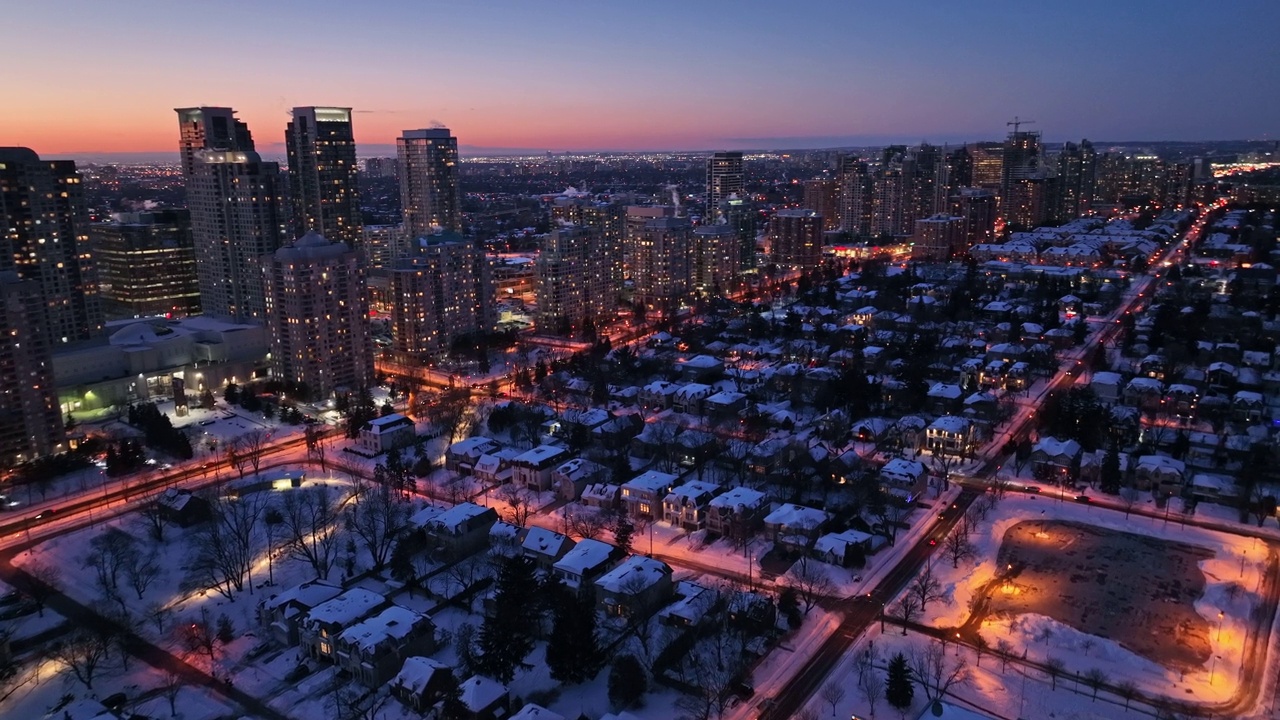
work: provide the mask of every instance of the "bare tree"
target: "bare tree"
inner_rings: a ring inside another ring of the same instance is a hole
[[[117,589],[119,577],[131,556],[137,553],[136,542],[133,537],[114,527],[107,530],[90,541],[90,552],[83,561],[84,567],[94,569],[99,587],[113,591]]]
[[[1130,513],[1139,500],[1140,494],[1138,490],[1132,487],[1127,486],[1120,489],[1119,498],[1124,507],[1126,520]]]
[[[207,500],[210,508],[210,519],[193,538],[195,542],[196,558],[192,568],[210,589],[215,589],[230,600],[232,591],[244,590],[246,579],[252,588],[251,570],[255,553],[254,532],[265,508],[265,501],[261,493],[249,493],[233,499],[212,494]]]
[[[1057,677],[1063,674],[1065,670],[1065,663],[1059,658],[1051,656],[1045,659],[1044,664],[1045,669],[1051,678],[1051,690],[1056,690],[1056,681]]]
[[[163,542],[167,518],[165,508],[156,500],[151,500],[142,505],[139,510],[140,524],[148,535],[157,542]]]
[[[961,523],[963,532],[966,536],[974,533],[980,531],[981,526],[987,515],[988,507],[982,499],[989,496],[984,495],[978,497],[966,510]]]
[[[162,575],[163,571],[161,566],[157,560],[157,555],[153,552],[144,557],[139,553],[133,553],[124,567],[125,574],[130,587],[134,590],[140,601],[144,594],[154,581]]]
[[[906,625],[912,621],[920,610],[920,606],[919,599],[913,594],[909,592],[901,597],[895,607],[894,614],[898,615],[904,623],[902,633],[905,637],[907,633]]]
[[[793,588],[804,604],[804,614],[808,614],[820,598],[831,593],[834,588],[834,584],[830,576],[823,567],[806,555],[801,557],[792,568],[790,572],[789,586]]]
[[[318,485],[286,492],[282,501],[281,513],[285,547],[292,556],[307,561],[320,579],[326,579],[336,559],[339,542],[339,515],[330,489],[325,485]]]
[[[970,675],[966,660],[958,657],[948,660],[945,649],[941,643],[932,641],[922,648],[918,647],[911,653],[910,662],[912,674],[919,682],[925,693],[927,702],[940,701],[954,686],[968,684]]]
[[[449,564],[439,575],[433,576],[437,579],[436,586],[441,596],[452,599],[465,594],[479,582],[496,574],[495,565],[483,554],[474,554]],[[469,595],[466,599],[466,609],[470,613],[475,597]]]
[[[142,617],[151,622],[155,625],[157,634],[164,632],[164,625],[172,615],[172,610],[162,603],[156,602],[152,602],[145,605],[142,609]]]
[[[1013,653],[1013,647],[1010,642],[1003,638],[998,638],[996,642],[995,654],[1001,659],[1001,672],[1004,673],[1007,667],[1007,663]]]
[[[943,548],[946,554],[953,562],[953,568],[958,568],[959,561],[970,558],[974,555],[974,547],[970,542],[967,535],[958,528],[946,537]]]
[[[1086,672],[1084,678],[1093,691],[1092,696],[1092,701],[1095,701],[1099,690],[1106,682],[1108,678],[1107,674],[1099,668],[1094,667]]]
[[[108,659],[109,645],[105,638],[98,633],[83,631],[79,631],[70,637],[54,645],[49,652],[50,657],[66,666],[75,678],[85,685],[86,689],[93,690],[92,683],[100,667]]]
[[[927,564],[924,569],[913,581],[908,587],[907,592],[918,600],[920,612],[924,612],[927,608],[927,604],[932,601],[943,601],[947,597],[939,581],[935,576],[932,570],[932,566]]]
[[[248,459],[247,455],[241,447],[241,437],[227,439],[223,445],[223,452],[229,465],[235,468],[241,479],[245,478],[245,471],[248,466]]]
[[[871,718],[875,719],[875,711],[878,701],[883,697],[884,689],[884,681],[880,674],[875,672],[868,672],[861,675],[858,681],[858,687],[865,701],[869,707]]]
[[[265,431],[260,429],[254,429],[243,434],[238,439],[241,451],[248,463],[252,468],[254,475],[258,474],[260,468],[267,435]]]
[[[372,558],[373,570],[378,571],[384,567],[397,540],[407,527],[411,506],[399,500],[391,486],[366,483],[358,480],[355,485],[353,502],[347,505],[345,512],[345,527],[351,533],[360,538]]]
[[[304,432],[305,441],[308,457],[312,459],[320,464],[323,472],[327,473],[326,452],[326,447],[324,441],[324,432],[319,425],[313,424],[307,426]]]
[[[1137,696],[1137,686],[1132,680],[1126,680],[1119,683],[1116,689],[1117,694],[1124,699],[1126,712],[1128,711],[1131,700]]]
[[[609,525],[608,519],[603,514],[592,509],[583,508],[567,514],[566,521],[567,527],[570,533],[582,539],[598,539]]]
[[[216,641],[216,634],[207,621],[203,617],[199,620],[193,620],[179,627],[182,642],[191,652],[204,652],[212,661],[215,657]]]
[[[500,488],[498,492],[498,498],[509,506],[509,521],[513,524],[523,527],[527,524],[529,516],[533,513],[532,499],[526,490],[514,483],[508,483]]]
[[[23,591],[35,603],[39,616],[43,618],[43,611],[49,598],[58,592],[61,581],[61,574],[57,567],[44,560],[36,560],[22,567],[30,579],[23,587]]]
[[[990,646],[985,637],[980,634],[975,634],[973,647],[974,647],[976,659],[976,666],[980,668],[981,658],[984,652],[988,651]]]
[[[833,679],[822,687],[820,693],[823,700],[831,706],[832,710],[832,716],[835,716],[837,707],[844,699],[847,693],[846,688],[840,683],[839,679]]]
[[[161,692],[168,702],[171,710],[171,717],[176,717],[176,702],[179,695],[180,691],[184,684],[181,677],[177,674],[173,672],[166,672],[160,688]]]

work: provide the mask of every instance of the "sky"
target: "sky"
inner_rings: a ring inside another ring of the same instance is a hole
[[[263,155],[280,155],[289,108],[310,105],[351,106],[360,155],[387,154],[400,131],[443,123],[453,130],[465,152],[608,150],[790,149],[926,141],[937,143],[1000,139],[1015,116],[1033,120],[1047,142],[1084,138],[1097,141],[1269,139],[1280,135],[1280,2],[1273,0],[1188,1],[820,0],[366,0],[161,0],[7,1],[0,61],[5,73],[0,111],[0,145],[27,146],[50,158],[115,153],[177,153],[176,106],[232,106],[248,124]]]

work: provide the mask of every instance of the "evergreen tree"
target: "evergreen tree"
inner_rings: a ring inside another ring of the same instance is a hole
[[[503,683],[511,683],[517,667],[526,668],[525,659],[534,648],[534,633],[538,619],[538,610],[528,597],[529,589],[536,586],[534,564],[529,558],[518,555],[503,560],[498,574],[493,613],[485,619],[480,631],[478,644],[482,655],[479,659],[480,670]]]
[[[552,678],[563,683],[581,683],[591,678],[598,668],[599,647],[596,632],[596,614],[593,600],[588,594],[572,592],[558,577],[553,576],[544,584],[544,591],[553,615],[553,626],[546,652],[546,660]]]
[[[900,652],[893,656],[888,666],[888,673],[886,687],[885,698],[890,705],[900,710],[904,710],[911,706],[914,695],[914,689],[911,671],[905,656]]]
[[[622,551],[624,555],[631,554],[632,539],[634,532],[634,526],[627,515],[625,509],[618,512],[615,522],[614,529],[615,545]]]
[[[1099,470],[1099,479],[1101,490],[1106,493],[1114,495],[1120,493],[1121,479],[1121,473],[1118,444],[1113,441],[1104,457]]]
[[[608,695],[610,702],[619,708],[625,708],[633,706],[642,698],[648,688],[647,678],[644,668],[634,655],[625,654],[618,657],[612,665],[608,679]]]

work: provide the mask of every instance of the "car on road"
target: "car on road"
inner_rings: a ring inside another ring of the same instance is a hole
[[[198,425],[205,426],[209,426],[215,424],[216,420],[210,419],[208,420],[200,421]]]
[[[1032,485],[1028,485],[1023,488],[1023,490],[1028,493],[1041,493],[1041,487]]]
[[[1075,502],[1086,503],[1092,502],[1090,496],[1086,495],[1077,495],[1075,498]]]

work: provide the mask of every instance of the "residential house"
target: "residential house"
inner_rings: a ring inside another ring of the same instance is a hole
[[[1030,462],[1033,468],[1045,468],[1056,477],[1061,478],[1073,479],[1079,476],[1080,464],[1083,451],[1081,445],[1073,439],[1059,440],[1052,436],[1044,436],[1034,445],[1030,457]]]
[[[963,402],[965,416],[982,423],[994,423],[999,417],[999,407],[996,397],[988,392],[978,392],[970,395]]]
[[[943,416],[933,421],[926,429],[926,446],[932,454],[966,456],[972,452],[977,440],[974,424],[969,419],[956,416]]]
[[[1164,396],[1164,385],[1160,380],[1148,377],[1135,377],[1129,381],[1123,392],[1124,404],[1154,413],[1160,409]]]
[[[428,617],[399,606],[393,605],[378,613],[345,629],[335,640],[335,663],[368,688],[377,688],[392,679],[408,657],[431,653],[436,649],[435,626]]]
[[[551,476],[551,485],[558,499],[572,501],[578,499],[586,487],[608,476],[608,469],[601,465],[585,458],[575,458],[556,467]]]
[[[521,545],[523,555],[532,560],[539,570],[550,572],[553,566],[573,548],[575,544],[573,540],[562,534],[540,527],[530,527],[527,532]]]
[[[498,521],[497,511],[492,508],[483,507],[470,502],[464,502],[440,513],[428,520],[423,527],[429,546],[441,557],[448,559],[455,559],[467,556],[479,551],[487,546],[491,527]]]
[[[929,411],[936,414],[949,414],[957,412],[961,409],[961,399],[963,395],[963,390],[959,385],[943,383],[936,383],[927,391]]]
[[[355,443],[357,448],[364,453],[371,456],[412,445],[416,439],[416,431],[413,420],[399,413],[394,413],[389,415],[372,419],[367,426],[361,429]]]
[[[421,714],[425,714],[427,710],[444,698],[445,693],[454,687],[453,670],[451,666],[427,657],[413,656],[406,658],[400,670],[390,683],[390,693],[404,705]]]
[[[600,609],[608,615],[614,616],[644,618],[650,615],[670,599],[673,592],[672,569],[661,561],[644,556],[632,555],[610,571],[596,579],[597,602]]]
[[[578,542],[556,562],[552,566],[552,572],[570,588],[579,589],[590,587],[594,580],[605,572],[623,553],[619,548],[598,540],[584,538]]]
[[[824,511],[790,503],[785,503],[780,505],[764,517],[765,530],[772,541],[795,551],[807,551],[813,542],[821,533],[832,517]]]
[[[596,508],[607,511],[618,509],[621,492],[621,486],[605,482],[600,482],[587,485],[583,490],[580,496],[580,501],[584,506]]]
[[[165,520],[180,527],[187,527],[207,521],[210,516],[210,507],[207,501],[184,489],[168,488],[156,501],[158,507]]]
[[[719,599],[718,593],[691,581],[682,581],[676,584],[674,593],[676,600],[659,611],[658,616],[659,623],[665,626],[680,628],[691,628],[700,626],[709,618]]]
[[[567,720],[564,716],[554,712],[534,703],[528,703],[514,714],[509,717],[508,720]]]
[[[702,413],[703,401],[713,393],[713,388],[707,385],[698,383],[689,383],[679,388],[675,395],[672,407],[676,412],[697,415]]]
[[[724,363],[719,359],[706,355],[699,355],[677,363],[682,379],[690,382],[707,383],[717,379],[724,373]]]
[[[714,420],[722,420],[728,418],[735,417],[745,409],[747,401],[746,394],[734,391],[722,390],[706,397],[702,402],[703,410],[708,417]]]
[[[874,538],[869,534],[852,529],[848,529],[839,533],[829,533],[821,536],[815,541],[812,556],[816,559],[840,567],[861,567],[867,554],[872,551]]]
[[[643,418],[639,413],[630,413],[615,417],[607,422],[592,430],[592,435],[603,448],[610,450],[618,450],[628,447],[629,443],[645,426]]]
[[[509,689],[497,681],[481,675],[475,675],[459,683],[459,700],[468,713],[467,720],[501,720],[506,717],[509,710]]]
[[[898,457],[892,459],[883,466],[880,471],[881,485],[883,490],[908,504],[912,503],[924,493],[927,488],[928,473],[923,463]]]
[[[765,493],[741,485],[709,500],[706,514],[708,531],[723,537],[744,538],[755,532],[763,521],[763,511],[767,505]]]
[[[1248,423],[1259,423],[1266,417],[1266,405],[1264,397],[1260,392],[1242,390],[1237,392],[1232,396],[1231,405],[1232,417],[1239,422]]]
[[[522,453],[514,449],[508,448],[502,448],[492,452],[481,455],[472,468],[472,474],[481,484],[489,486],[499,486],[512,481],[514,470],[511,462]]]
[[[259,603],[257,609],[259,623],[273,640],[284,646],[293,646],[299,643],[299,623],[310,610],[320,604],[332,599],[342,593],[342,587],[323,580],[315,580],[304,583],[271,595]]]
[[[1181,461],[1162,455],[1145,455],[1138,458],[1135,470],[1135,485],[1140,489],[1145,490],[1150,489],[1161,493],[1174,494],[1181,492],[1185,478],[1185,464]]]
[[[471,474],[475,464],[481,456],[498,450],[500,445],[493,440],[482,436],[475,436],[451,444],[446,451],[445,455],[446,469],[452,472],[466,475]]]
[[[707,524],[708,504],[720,489],[719,485],[709,482],[694,480],[673,488],[663,499],[663,520],[673,526],[690,531],[700,530]]]
[[[638,399],[641,406],[651,410],[658,411],[668,409],[673,405],[679,386],[665,381],[655,381],[643,387],[638,395]]]
[[[753,448],[749,457],[749,468],[753,474],[759,477],[769,477],[780,471],[785,461],[787,453],[788,440],[781,438],[771,438],[760,443]]]
[[[380,594],[361,588],[353,588],[312,608],[298,625],[299,644],[309,658],[335,661],[335,642],[338,636],[348,628],[388,605],[388,601]]]
[[[694,467],[700,465],[715,456],[719,450],[717,438],[712,433],[696,429],[690,429],[681,433],[677,438],[675,443],[678,462],[683,467]]]
[[[556,467],[570,459],[571,453],[567,448],[551,445],[541,445],[512,458],[512,480],[517,486],[536,491],[550,490],[552,486],[552,475]]]
[[[622,485],[622,501],[628,515],[633,518],[653,519],[657,517],[663,500],[679,478],[672,474],[649,470]]]

